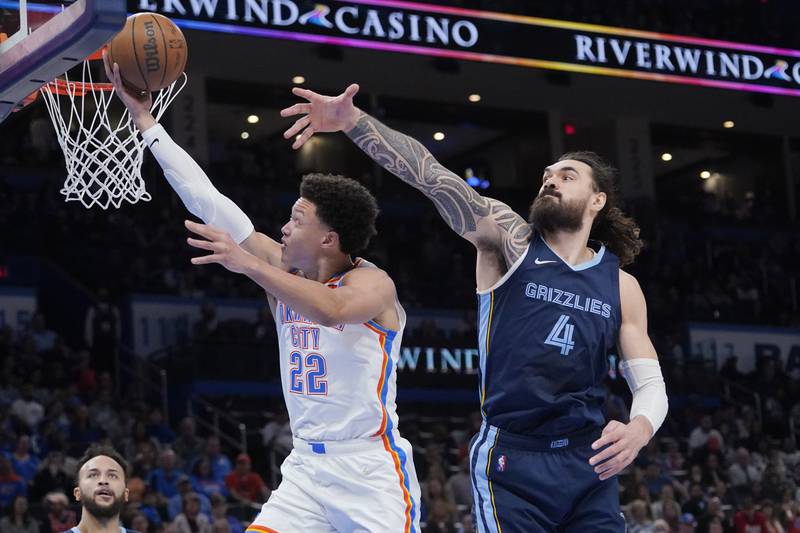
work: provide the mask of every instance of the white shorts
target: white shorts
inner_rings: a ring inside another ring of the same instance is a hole
[[[413,462],[411,444],[394,432],[378,438],[316,443],[294,439],[294,448],[281,467],[282,480],[247,531],[254,533],[325,533],[329,532],[350,533],[419,533],[420,490]]]

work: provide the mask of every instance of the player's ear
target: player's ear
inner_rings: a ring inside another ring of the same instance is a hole
[[[76,486],[73,490],[73,495],[76,501],[79,502],[81,501],[81,492],[80,488]]]
[[[321,244],[323,248],[338,248],[339,244],[339,237],[338,233],[332,230],[328,230],[323,236]]]
[[[593,195],[592,206],[595,211],[599,213],[603,209],[606,204],[607,200],[607,194],[604,192],[598,192]]]
[[[129,500],[129,489],[126,487],[123,492],[124,500],[127,503]]]

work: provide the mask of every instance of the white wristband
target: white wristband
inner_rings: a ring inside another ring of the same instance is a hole
[[[646,358],[626,359],[620,365],[620,369],[633,395],[633,401],[630,413],[631,420],[640,415],[645,417],[650,423],[655,434],[665,420],[668,410],[668,400],[664,381],[659,362],[654,359]]]

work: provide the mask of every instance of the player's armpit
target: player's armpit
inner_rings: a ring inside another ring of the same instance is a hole
[[[405,182],[423,192],[434,204],[445,222],[458,234],[475,245],[490,246],[495,249],[503,249],[508,259],[513,257],[512,263],[519,255],[514,256],[515,244],[519,237],[516,232],[525,233],[520,228],[526,222],[504,204],[480,195],[459,176],[441,165],[430,152],[418,141],[387,126],[368,114],[362,113],[355,127],[346,134],[368,155],[384,168]]]
[[[281,244],[264,234],[254,230],[240,245],[248,252],[276,267],[281,267],[282,248]]]

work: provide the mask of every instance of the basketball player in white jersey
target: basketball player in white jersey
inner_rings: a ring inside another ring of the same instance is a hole
[[[262,533],[285,532],[419,532],[419,490],[409,442],[399,436],[395,405],[397,360],[406,316],[398,302],[394,284],[384,271],[351,255],[364,248],[375,233],[374,223],[378,211],[375,199],[363,186],[346,177],[314,174],[304,177],[289,221],[283,226],[281,243],[255,231],[250,219],[229,199],[220,193],[193,159],[172,140],[150,114],[151,95],[138,95],[123,87],[116,63],[112,72],[106,58],[106,72],[168,180],[189,211],[207,224],[186,221],[186,228],[205,239],[189,238],[188,244],[211,253],[191,260],[196,265],[219,263],[232,272],[245,274],[265,290],[277,325],[280,350],[281,379],[294,439],[294,449],[281,467],[283,482],[273,493],[248,531]]]

